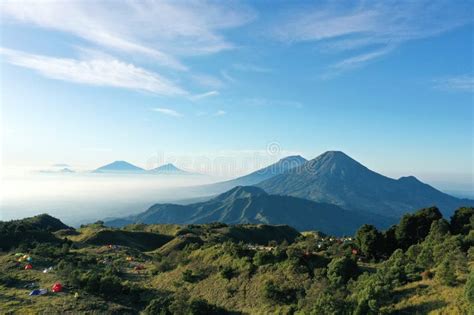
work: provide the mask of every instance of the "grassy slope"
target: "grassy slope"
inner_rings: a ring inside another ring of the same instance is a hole
[[[317,284],[305,273],[296,273],[286,261],[254,268],[246,258],[234,258],[225,252],[219,244],[185,251],[177,250],[171,245],[183,238],[179,236],[158,250],[147,253],[141,253],[135,249],[122,248],[117,250],[111,250],[104,246],[85,244],[82,248],[71,251],[77,255],[86,255],[94,257],[98,260],[111,259],[122,262],[124,274],[121,279],[133,282],[142,287],[179,292],[187,291],[192,297],[201,297],[216,305],[223,306],[228,310],[254,314],[277,313],[286,314],[290,307],[265,299],[263,288],[266,281],[273,280],[290,288],[301,288],[308,289]],[[33,256],[34,270],[23,270],[24,264],[17,264],[13,254],[0,254],[0,273],[16,279],[16,283],[11,286],[0,285],[0,315],[6,310],[21,314],[78,312],[115,313],[131,311],[128,307],[82,292],[79,299],[74,299],[74,292],[66,290],[62,293],[36,297],[28,297],[30,290],[23,288],[24,284],[31,282],[38,282],[40,288],[50,288],[53,283],[61,280],[54,271],[46,274],[42,273],[42,269],[54,264],[54,259],[46,260]],[[385,306],[384,312],[391,314],[431,313],[436,314],[465,314],[468,307],[462,298],[463,290],[462,283],[453,288],[442,286],[431,279],[407,284],[396,289],[395,300],[393,304]],[[212,234],[225,235],[246,235],[244,227],[238,227],[238,234],[230,227],[211,228],[207,227],[198,227],[199,235],[206,240],[217,238]],[[182,255],[179,264],[173,266],[172,271],[158,272],[159,259],[154,258],[160,252],[170,255]],[[80,234],[67,237],[75,241],[85,241],[106,230],[101,226],[92,225],[78,230]],[[149,230],[170,235],[182,229],[175,226],[152,226],[139,231]],[[144,265],[147,270],[136,272],[126,261],[126,256],[134,255],[134,260]],[[227,265],[235,270],[235,277],[229,280],[222,277],[219,271]],[[183,280],[183,273],[190,269],[199,279],[191,283]],[[365,269],[378,268],[377,264],[362,264]],[[312,302],[302,300],[303,305]],[[258,238],[250,240],[258,243]]]

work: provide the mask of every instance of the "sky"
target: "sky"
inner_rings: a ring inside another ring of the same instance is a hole
[[[328,150],[341,150],[375,171],[394,177],[412,175],[447,189],[474,190],[473,99],[474,95],[473,42],[474,1],[238,1],[7,1],[0,2],[0,55],[2,170],[29,167],[43,168],[60,163],[75,169],[92,169],[116,160],[125,160],[145,168],[170,161],[186,169],[220,175],[222,164],[235,161],[227,176],[243,174],[286,155],[299,154],[310,159]]]

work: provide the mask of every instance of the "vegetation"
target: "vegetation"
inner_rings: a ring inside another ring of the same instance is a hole
[[[354,237],[335,237],[316,232],[299,233],[287,226],[206,224],[202,225],[150,225],[136,224],[119,229],[105,227],[101,221],[74,230],[64,226],[50,216],[0,223],[0,239],[4,250],[0,255],[0,308],[2,312],[59,314],[66,313],[185,314],[264,314],[268,313],[291,314],[374,314],[427,313],[468,314],[474,311],[474,293],[473,208],[459,208],[448,223],[435,208],[427,208],[403,217],[398,224],[384,231],[379,231],[373,226],[363,224]],[[49,289],[47,295],[29,296],[32,289]],[[51,292],[51,286],[59,281],[65,289],[57,293]],[[25,269],[26,264],[32,264],[32,269]]]

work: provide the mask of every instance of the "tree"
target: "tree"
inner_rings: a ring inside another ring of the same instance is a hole
[[[474,271],[471,271],[469,275],[465,286],[464,293],[465,296],[469,303],[474,306]]]
[[[474,207],[463,207],[458,209],[457,209],[451,218],[451,229],[453,234],[468,234],[470,230],[474,230]]]
[[[428,208],[422,209],[413,214],[407,214],[403,216],[395,231],[395,235],[398,243],[402,249],[406,249],[410,246],[424,240],[429,233],[432,223],[435,221],[442,219],[442,215],[439,210],[439,209],[435,207]]]
[[[450,232],[450,226],[448,222],[444,219],[440,219],[435,221],[431,224],[430,231],[426,239],[430,242],[438,243],[443,242],[446,237],[449,236]]]
[[[356,236],[356,243],[362,254],[367,257],[374,258],[380,255],[382,248],[382,236],[374,226],[372,225],[365,224],[357,231]]]
[[[457,282],[454,268],[451,263],[448,257],[442,261],[442,262],[438,267],[436,271],[436,278],[441,284],[449,286],[455,286]]]
[[[347,306],[343,298],[339,294],[332,292],[323,292],[315,300],[311,310],[311,315],[332,315],[345,314],[347,311]]]
[[[172,313],[169,309],[170,303],[171,305],[172,299],[168,296],[163,295],[153,299],[144,310],[144,314],[148,315],[171,315]]]
[[[218,312],[217,308],[213,305],[209,304],[206,300],[198,298],[199,299],[193,299],[190,304],[189,307],[189,314],[194,315],[207,315],[214,314],[218,313]]]
[[[290,288],[280,287],[276,285],[274,281],[270,280],[270,281],[266,282],[264,288],[264,294],[266,298],[274,302],[288,304],[295,302],[297,299],[297,293],[295,289]]]
[[[359,271],[357,264],[353,259],[346,257],[339,258],[335,258],[329,263],[327,273],[328,280],[335,286],[340,286],[346,284],[348,280],[358,275]]]

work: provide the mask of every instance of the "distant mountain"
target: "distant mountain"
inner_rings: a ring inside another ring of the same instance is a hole
[[[75,171],[69,168],[64,168],[58,171],[60,173],[75,173]]]
[[[283,173],[291,169],[299,166],[308,161],[299,155],[294,156],[289,156],[281,159],[277,162],[271,165],[264,168],[258,170],[247,175],[230,180],[204,186],[205,189],[214,193],[220,193],[228,190],[234,187],[239,186],[245,186],[254,185],[272,177]]]
[[[181,175],[190,175],[193,173],[188,172],[178,168],[174,165],[170,163],[163,165],[148,171],[151,173],[156,174]]]
[[[376,214],[387,216],[398,217],[405,213],[421,208],[436,205],[446,215],[451,215],[455,209],[461,206],[474,205],[474,200],[459,199],[443,193],[411,176],[407,177],[402,177],[398,180],[383,176],[369,169],[342,152],[336,151],[329,151],[306,163],[281,174],[261,182],[257,186],[272,194],[288,195],[320,202],[331,203],[347,209],[369,211]]]
[[[93,171],[93,173],[138,173],[145,172],[145,170],[141,168],[129,163],[125,161],[115,161],[115,162],[108,164],[104,166],[100,167]]]
[[[106,225],[115,226],[121,226],[133,223],[144,223],[148,224],[157,223],[188,224],[197,224],[215,222],[220,222],[230,224],[242,224],[246,223],[257,224],[284,224],[292,226],[299,230],[317,230],[334,235],[353,234],[359,226],[365,223],[370,223],[385,227],[393,222],[381,216],[365,214],[361,212],[357,213],[345,210],[335,205],[324,203],[318,203],[304,199],[286,196],[270,195],[258,187],[246,186],[238,186],[208,201],[187,205],[165,204],[156,204],[143,213],[125,218],[106,221]]]

